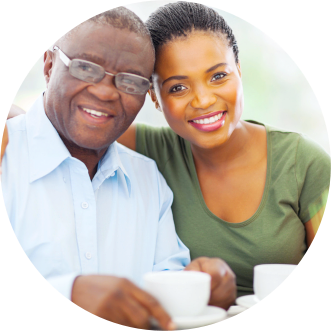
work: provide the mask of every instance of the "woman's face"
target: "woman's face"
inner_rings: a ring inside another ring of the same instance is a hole
[[[155,72],[153,79],[156,97],[156,106],[163,111],[169,126],[180,136],[197,146],[208,149],[216,147],[228,140],[240,120],[243,107],[243,94],[240,67],[236,64],[233,52],[223,41],[219,36],[206,32],[194,31],[184,39],[177,39],[162,46],[156,58]]]

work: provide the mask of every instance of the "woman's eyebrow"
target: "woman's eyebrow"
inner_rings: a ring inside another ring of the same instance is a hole
[[[190,77],[186,76],[172,76],[168,78],[163,81],[161,85],[162,87],[167,81],[172,80],[178,80],[187,79]],[[229,64],[225,63],[219,63],[206,70],[206,73],[208,73],[216,69],[221,66],[226,66]]]
[[[177,80],[188,79],[188,76],[173,76],[169,77],[162,82],[161,86],[163,86],[167,81],[172,80]]]
[[[207,70],[206,69],[206,73],[208,73],[216,69],[221,66],[226,66],[229,64],[225,63],[219,63],[215,65]]]

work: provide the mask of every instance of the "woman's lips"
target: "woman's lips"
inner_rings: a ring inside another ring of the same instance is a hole
[[[207,118],[210,118],[216,115],[222,114],[225,111],[217,111],[215,112],[214,112],[204,115],[197,117],[191,120],[188,121],[194,121]]]
[[[215,112],[210,114],[198,117],[192,120],[188,121],[192,126],[201,131],[209,132],[214,131],[218,129],[224,125],[225,121],[226,113],[228,112],[224,111],[218,111],[220,112]]]

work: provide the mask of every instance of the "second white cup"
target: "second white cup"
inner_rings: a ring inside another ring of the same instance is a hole
[[[262,300],[281,284],[289,275],[295,269],[296,265],[288,264],[262,264],[254,267],[254,272],[253,283],[254,293],[258,300]]]

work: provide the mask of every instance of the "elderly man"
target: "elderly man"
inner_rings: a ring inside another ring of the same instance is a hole
[[[163,329],[175,328],[168,315],[156,300],[138,287],[145,272],[152,271],[189,269],[209,272],[212,277],[211,303],[227,308],[235,298],[235,276],[222,260],[201,258],[190,263],[188,250],[176,235],[171,212],[172,194],[153,161],[119,145],[115,141],[129,126],[143,105],[154,65],[154,54],[149,35],[144,25],[136,15],[123,7],[99,15],[83,23],[59,40],[44,56],[44,74],[47,90],[35,103],[27,114],[16,117],[8,122],[9,143],[3,161],[3,171],[2,184],[5,203],[11,223],[21,245],[33,264],[46,279],[64,295],[83,308],[103,318],[125,325],[142,328],[148,327],[150,317],[156,318]]]

